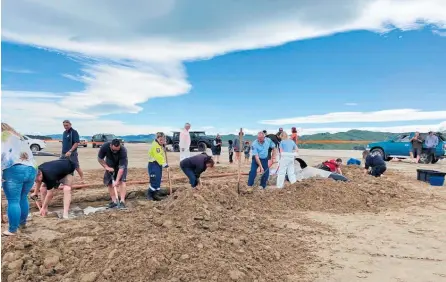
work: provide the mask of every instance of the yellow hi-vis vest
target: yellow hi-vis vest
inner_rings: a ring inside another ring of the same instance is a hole
[[[153,141],[152,145],[149,151],[149,162],[155,162],[155,161],[160,165],[162,166],[163,165],[166,163],[165,158],[164,148],[155,140],[156,141]]]

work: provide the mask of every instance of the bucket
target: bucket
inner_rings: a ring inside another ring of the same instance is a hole
[[[444,180],[446,173],[441,172],[439,171],[431,170],[417,169],[417,180],[427,182],[435,186],[441,186],[444,184]],[[436,185],[432,184],[430,180],[432,178],[434,178],[433,182],[437,184]],[[438,184],[438,183],[442,183],[443,184]]]
[[[442,186],[444,185],[445,177],[446,176],[431,176],[429,181],[430,185],[435,186]]]

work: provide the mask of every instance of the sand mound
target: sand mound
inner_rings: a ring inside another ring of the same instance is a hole
[[[376,211],[383,208],[397,207],[424,196],[407,187],[399,175],[390,173],[384,178],[363,177],[360,168],[346,168],[346,175],[353,181],[348,183],[317,179],[308,180],[280,189],[255,190],[252,194],[237,195],[236,180],[217,179],[205,181],[205,189],[195,193],[186,184],[167,200],[157,203],[140,200],[133,203],[134,208],[130,210],[109,212],[67,221],[52,219],[35,218],[23,237],[6,239],[2,249],[2,278],[6,281],[230,281],[302,281],[311,280],[308,270],[318,260],[310,250],[315,248],[312,237],[316,234],[331,232],[331,230],[306,219],[301,212],[310,210],[336,212]],[[246,184],[241,184],[241,190],[246,192]]]

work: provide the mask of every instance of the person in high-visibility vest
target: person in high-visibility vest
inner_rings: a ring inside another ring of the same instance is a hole
[[[156,135],[156,139],[152,143],[152,145],[149,151],[149,156],[148,171],[150,182],[147,196],[149,200],[159,201],[165,198],[166,195],[161,192],[162,168],[168,168],[165,156],[164,146],[166,142],[166,138],[164,132],[159,132]]]

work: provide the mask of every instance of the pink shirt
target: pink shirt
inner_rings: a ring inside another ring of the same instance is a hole
[[[188,130],[184,129],[183,130],[180,134],[180,138],[179,143],[180,148],[189,148],[191,143],[191,140],[190,135]]]

